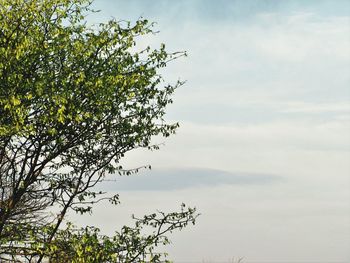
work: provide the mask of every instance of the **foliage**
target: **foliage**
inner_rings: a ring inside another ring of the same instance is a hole
[[[15,250],[9,249],[20,244],[22,256],[38,256],[40,263],[46,254],[37,251],[33,254],[32,246],[53,248],[65,234],[73,238],[64,245],[75,249],[75,240],[83,243],[84,237],[99,244],[111,242],[113,250],[122,237],[146,239],[139,237],[139,228],[126,228],[114,239],[99,236],[97,228],[87,228],[83,231],[70,228],[59,230],[69,209],[81,213],[91,212],[92,204],[108,198],[112,203],[118,203],[118,196],[106,197],[104,192],[98,192],[93,189],[108,174],[129,174],[136,171],[125,170],[119,163],[127,152],[137,148],[158,149],[150,140],[155,136],[169,136],[178,127],[177,123],[169,124],[164,121],[165,107],[172,102],[171,95],[182,82],[173,85],[165,84],[158,71],[170,61],[186,54],[182,52],[168,53],[163,43],[159,49],[146,48],[138,51],[135,39],[153,33],[151,23],[143,19],[132,23],[113,20],[98,25],[88,26],[85,20],[86,15],[94,11],[90,9],[90,2],[86,0],[0,0],[0,218],[0,234],[1,254],[12,257]],[[189,222],[194,219],[194,211],[190,209],[188,214],[182,212],[173,214],[176,218]],[[59,212],[53,216],[48,211],[51,206],[59,207]],[[155,222],[156,218],[148,218],[148,223]]]
[[[87,227],[79,229],[75,228],[72,224],[68,223],[66,228],[62,230],[58,230],[53,241],[48,243],[47,239],[51,230],[50,228],[39,229],[39,233],[34,230],[30,231],[31,243],[19,242],[1,246],[6,255],[11,255],[11,258],[5,257],[0,259],[11,262],[26,259],[31,262],[42,255],[51,262],[93,263],[104,262],[164,262],[164,258],[168,255],[155,250],[158,245],[166,245],[170,243],[169,239],[165,234],[171,232],[176,229],[181,229],[187,226],[188,222],[194,224],[196,218],[195,209],[186,208],[184,204],[181,207],[181,212],[175,212],[167,214],[161,212],[147,215],[142,218],[135,218],[135,225],[131,227],[125,226],[112,237],[101,235],[99,229],[95,227]],[[150,227],[153,229],[152,233],[144,234],[144,227]],[[165,262],[171,262],[166,259]]]

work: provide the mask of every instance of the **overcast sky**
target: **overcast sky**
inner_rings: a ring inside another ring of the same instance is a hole
[[[130,221],[130,214],[142,215],[158,209],[170,211],[178,208],[182,202],[198,208],[201,214],[197,225],[172,236],[173,245],[166,249],[175,262],[227,261],[232,258],[244,257],[244,262],[350,262],[350,246],[350,1],[334,0],[327,1],[213,0],[128,0],[95,0],[94,6],[102,12],[89,17],[90,22],[105,21],[112,17],[119,19],[134,21],[141,16],[157,23],[154,29],[161,31],[157,35],[141,40],[140,45],[150,45],[157,47],[164,41],[169,51],[187,50],[189,56],[173,62],[162,73],[166,81],[187,80],[186,84],[175,92],[174,105],[169,106],[167,120],[179,122],[181,126],[176,135],[169,139],[155,141],[166,143],[156,152],[138,151],[125,156],[123,163],[130,168],[151,163],[153,170],[132,178],[120,178],[120,182],[104,184],[106,190],[121,193],[120,207],[98,206],[93,217],[84,217],[84,223],[100,225],[106,233]]]

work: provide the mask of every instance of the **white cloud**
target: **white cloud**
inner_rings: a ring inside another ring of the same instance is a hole
[[[281,110],[285,112],[296,113],[334,113],[332,112],[339,113],[345,113],[350,114],[350,103],[343,102],[335,103],[311,103],[299,102],[295,101],[297,102],[288,102],[285,109]]]
[[[346,99],[350,97],[348,87],[350,83],[349,69],[350,63],[350,39],[349,18],[334,18],[322,19],[314,15],[283,16],[276,14],[270,14],[269,19],[257,17],[253,22],[245,24],[240,23],[204,25],[189,22],[183,31],[179,31],[175,40],[172,35],[174,31],[168,27],[161,31],[160,37],[170,44],[171,49],[182,47],[189,51],[189,58],[175,63],[169,67],[170,78],[175,79],[180,76],[188,81],[185,94],[191,94],[186,98],[196,100],[216,100],[230,104],[250,96],[263,98],[270,97],[279,102],[291,100],[310,101],[325,101]]]
[[[117,212],[100,206],[97,211],[109,229],[115,224],[127,222],[130,214],[134,212],[141,214],[164,208],[168,209],[182,202],[198,205],[203,215],[195,229],[177,236],[173,254],[177,260],[199,260],[203,259],[225,260],[233,256],[245,256],[247,260],[289,260],[344,261],[350,258],[347,249],[350,242],[349,238],[350,156],[349,88],[350,84],[350,17],[324,17],[314,13],[297,13],[290,15],[278,13],[265,13],[244,21],[230,20],[201,23],[200,19],[182,21],[178,23],[167,20],[167,14],[162,18],[165,23],[158,26],[161,32],[158,36],[143,40],[142,45],[153,44],[157,46],[160,41],[167,43],[170,50],[188,50],[190,57],[173,62],[164,72],[166,79],[175,81],[180,77],[188,80],[187,84],[176,92],[174,105],[169,108],[169,118],[180,122],[181,126],[177,135],[165,141],[166,145],[156,152],[135,151],[126,156],[124,163],[128,167],[150,164],[156,168],[206,168],[223,170],[233,173],[261,173],[278,175],[287,179],[285,184],[262,186],[235,186],[196,188],[170,192],[124,193],[122,197],[123,204]],[[90,218],[91,222],[96,223],[102,219]],[[174,18],[174,13],[168,17]]]
[[[322,18],[314,14],[302,13],[288,16],[277,14],[264,14],[246,23],[209,24],[183,23],[178,31],[177,27],[161,29],[160,37],[174,50],[183,48],[189,50],[190,58],[175,62],[167,68],[165,75],[170,79],[176,80],[180,76],[188,81],[187,85],[176,92],[175,103],[170,109],[170,118],[180,121],[181,127],[176,135],[168,140],[159,152],[135,152],[128,155],[125,164],[130,167],[142,164],[151,164],[155,167],[203,168],[218,169],[230,172],[261,173],[280,175],[287,179],[287,183],[278,186],[254,187],[228,187],[192,189],[159,194],[148,193],[146,201],[137,192],[126,196],[127,202],[144,213],[141,203],[148,201],[147,209],[167,207],[185,201],[198,205],[203,215],[197,229],[176,237],[176,245],[172,251],[178,260],[201,259],[225,260],[233,256],[246,256],[247,260],[281,261],[286,260],[344,260],[350,258],[346,248],[350,242],[348,234],[350,227],[347,220],[349,216],[350,132],[349,111],[350,57],[349,18],[339,17]]]

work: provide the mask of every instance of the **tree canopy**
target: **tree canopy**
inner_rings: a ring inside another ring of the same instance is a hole
[[[85,16],[93,11],[88,0],[0,0],[0,204],[0,253],[2,261],[47,260],[54,262],[142,262],[146,260],[157,262],[161,254],[152,251],[155,244],[168,242],[165,233],[185,226],[190,222],[194,223],[196,215],[194,209],[184,207],[177,213],[144,216],[143,220],[137,218],[135,227],[125,227],[113,237],[102,236],[96,227],[77,229],[69,224],[63,229],[66,214],[70,209],[80,213],[91,212],[92,204],[107,199],[117,205],[119,196],[106,197],[104,192],[94,190],[96,185],[103,180],[107,174],[129,174],[138,170],[126,170],[119,163],[126,152],[139,148],[157,149],[158,145],[152,145],[151,140],[154,136],[168,136],[174,133],[179,124],[165,122],[164,117],[167,104],[172,103],[171,94],[183,83],[166,84],[158,71],[170,61],[184,55],[184,52],[168,53],[162,43],[159,49],[145,48],[141,50],[137,47],[137,39],[152,33],[152,23],[142,18],[133,23],[114,20],[89,26]],[[140,231],[145,224],[155,228],[153,234],[143,236]],[[53,215],[49,212],[52,206],[59,211]]]

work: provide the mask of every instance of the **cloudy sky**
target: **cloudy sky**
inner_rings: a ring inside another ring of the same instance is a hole
[[[154,28],[161,33],[141,40],[141,44],[157,47],[164,41],[169,51],[187,50],[189,56],[172,62],[162,73],[167,81],[187,80],[186,84],[175,92],[174,104],[168,108],[168,121],[179,121],[181,126],[176,135],[169,139],[155,139],[164,144],[158,152],[137,151],[130,153],[122,162],[130,168],[151,163],[153,169],[135,177],[121,178],[117,182],[103,185],[108,191],[120,193],[122,203],[119,207],[97,206],[94,215],[82,218],[72,217],[87,224],[97,224],[107,233],[131,221],[130,214],[142,215],[158,209],[169,211],[177,209],[182,202],[197,207],[201,214],[197,225],[172,236],[173,244],[166,249],[175,262],[228,261],[242,256],[246,262],[350,262],[350,9],[350,1],[254,0],[176,0],[95,0],[94,7],[102,11],[88,19],[92,22],[103,21],[112,18],[134,21],[141,16],[157,23]]]

